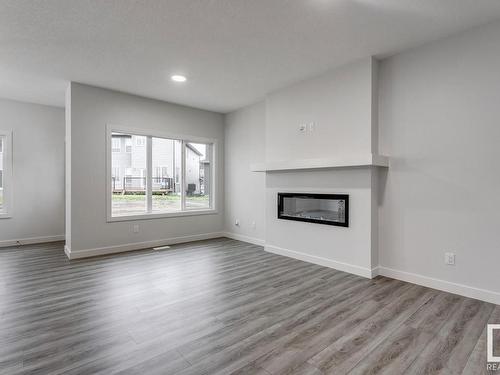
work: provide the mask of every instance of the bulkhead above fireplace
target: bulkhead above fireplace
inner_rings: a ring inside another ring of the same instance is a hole
[[[327,194],[305,193],[278,193],[278,218],[281,219],[307,222],[330,225],[348,227],[349,225],[349,195],[345,194]]]

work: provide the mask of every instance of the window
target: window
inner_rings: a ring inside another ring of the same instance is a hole
[[[210,174],[211,166],[209,153],[210,149],[209,145],[200,143],[186,143],[185,155],[186,181],[186,209],[205,209],[210,207],[210,183],[211,185]]]
[[[209,140],[193,142],[182,137],[164,137],[157,134],[151,135],[136,134],[132,131],[112,131],[108,129],[108,134],[111,139],[109,144],[112,151],[108,157],[110,162],[108,176],[110,183],[109,193],[111,197],[108,207],[108,220],[125,220],[129,217],[136,218],[141,215],[156,217],[191,215],[199,213],[214,213],[213,190],[213,167],[214,141]],[[130,152],[119,154],[114,152],[114,142],[116,138],[126,139],[125,146],[128,151],[127,139],[130,139]]]
[[[181,162],[182,141],[169,139],[152,137],[152,165],[153,169],[152,182],[152,212],[179,212],[182,208],[180,186],[175,186],[175,176],[176,166],[180,168]]]
[[[3,208],[3,147],[4,137],[2,136],[0,136],[0,212],[2,212]]]
[[[8,218],[12,213],[12,166],[11,137],[11,133],[5,132],[0,132],[0,218]]]
[[[145,174],[147,158],[146,149],[144,147],[134,149],[131,154],[112,153],[111,177],[112,210],[113,216],[125,216],[143,214],[147,213],[146,184],[146,174]],[[115,139],[121,140],[125,137],[146,140],[145,136],[128,135],[120,133],[112,133],[112,145]],[[124,176],[120,179],[120,170],[126,171]]]

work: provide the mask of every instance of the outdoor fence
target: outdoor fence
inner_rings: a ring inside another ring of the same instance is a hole
[[[118,179],[112,176],[112,186],[113,192],[127,193],[128,192],[141,192],[146,190],[146,177],[133,177],[128,176]],[[169,192],[174,190],[174,179],[167,177],[152,177],[152,188],[153,192]]]

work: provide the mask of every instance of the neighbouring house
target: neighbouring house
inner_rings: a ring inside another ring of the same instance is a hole
[[[201,152],[191,144],[187,142],[186,147],[186,182],[187,190],[188,194],[201,194],[202,177],[203,175],[202,171],[203,165],[201,162],[203,156]]]
[[[136,192],[145,191],[146,185],[146,137],[119,133],[113,133],[112,138],[112,187],[114,192]],[[181,160],[182,154],[180,141],[157,138],[152,138],[152,164],[153,192],[162,192],[167,193],[180,191]],[[186,190],[190,195],[209,194],[205,181],[206,171],[209,166],[209,162],[205,157],[205,145],[186,143]]]

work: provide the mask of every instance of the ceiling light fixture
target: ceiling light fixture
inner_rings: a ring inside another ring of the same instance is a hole
[[[172,81],[179,82],[184,82],[188,79],[185,76],[181,75],[172,75],[171,78]]]

